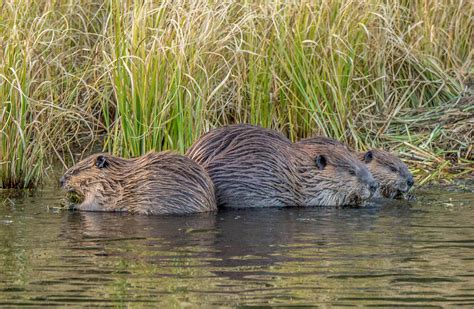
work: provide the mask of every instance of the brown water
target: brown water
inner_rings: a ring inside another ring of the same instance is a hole
[[[316,305],[437,306],[474,305],[474,187],[472,182],[446,188],[434,187],[417,190],[417,202],[380,201],[365,208],[300,208],[224,211],[214,214],[179,217],[153,217],[113,214],[83,213],[56,210],[63,195],[56,187],[50,186],[35,193],[0,191],[0,306],[23,305],[156,306],[164,307],[238,305]]]

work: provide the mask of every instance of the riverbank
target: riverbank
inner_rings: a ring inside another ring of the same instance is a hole
[[[261,2],[163,1],[159,3],[111,0],[106,2],[78,1],[67,3],[42,0],[4,2],[0,15],[0,126],[2,138],[0,145],[0,187],[33,187],[40,183],[45,172],[54,160],[64,161],[72,156],[72,147],[88,153],[93,145],[122,156],[138,156],[150,150],[174,149],[182,153],[204,132],[214,127],[230,123],[245,122],[275,128],[294,140],[315,134],[334,137],[358,149],[385,147],[401,155],[411,167],[419,182],[460,177],[473,173],[472,139],[473,131],[472,91],[468,86],[473,75],[471,18],[474,8],[471,1],[460,1],[456,6],[450,1],[333,1],[316,4],[311,1],[281,1]]]

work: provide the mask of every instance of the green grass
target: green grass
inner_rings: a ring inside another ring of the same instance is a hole
[[[0,153],[1,187],[29,187],[38,184],[53,159],[64,160],[77,145],[86,152],[91,144],[98,141],[105,150],[124,156],[138,156],[150,150],[174,149],[183,152],[204,132],[216,126],[238,122],[258,124],[280,130],[294,140],[314,134],[332,136],[357,148],[384,147],[403,155],[421,182],[466,175],[472,171],[472,123],[472,94],[463,83],[474,74],[472,63],[473,50],[471,17],[474,13],[472,1],[433,0],[395,1],[370,0],[298,1],[149,1],[64,2],[42,1],[5,1],[0,16],[0,125],[2,137]]]

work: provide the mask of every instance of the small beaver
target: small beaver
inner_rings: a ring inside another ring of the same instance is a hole
[[[286,137],[276,131],[246,124],[244,125],[232,125],[212,130],[204,135],[185,154],[200,164],[207,170],[216,187],[217,202],[219,206],[240,208],[244,207],[291,206],[335,206],[358,203],[370,197],[376,183],[365,166],[348,152],[330,149],[322,154],[310,153],[308,149],[294,146]],[[346,190],[347,183],[356,186]]]
[[[373,149],[366,152],[362,152],[357,154],[360,160],[366,163],[370,171],[380,186],[376,196],[380,197],[401,199],[402,198],[407,198],[407,193],[414,184],[414,179],[406,164],[401,161],[398,157],[386,151],[382,150]],[[355,151],[346,145],[334,139],[319,136],[315,136],[310,138],[304,139],[295,144],[312,145],[329,145],[337,147],[342,147],[350,151],[355,152]]]
[[[408,197],[407,193],[414,184],[414,179],[406,164],[396,156],[384,150],[373,149],[363,153],[358,153],[359,159],[365,162],[372,174],[379,183],[380,187],[379,194],[381,197],[397,199],[407,199]]]
[[[69,194],[78,196],[81,202],[73,208],[86,211],[116,211],[146,214],[185,214],[212,211],[216,209],[215,194],[214,186],[210,178],[200,166],[188,158],[171,152],[152,152],[140,157],[131,159],[125,159],[102,153],[91,155],[66,171],[60,180],[61,187],[67,190]]]

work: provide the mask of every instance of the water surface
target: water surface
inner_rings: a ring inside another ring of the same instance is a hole
[[[187,305],[213,306],[228,305],[304,305],[429,306],[440,307],[460,305],[474,306],[474,187],[472,182],[447,187],[428,187],[417,191],[417,202],[379,201],[365,208],[298,208],[251,210],[231,210],[205,215],[154,217],[101,213],[83,213],[57,210],[63,194],[52,184],[34,193],[24,192],[0,191],[0,306],[23,305],[155,306],[180,307]]]

